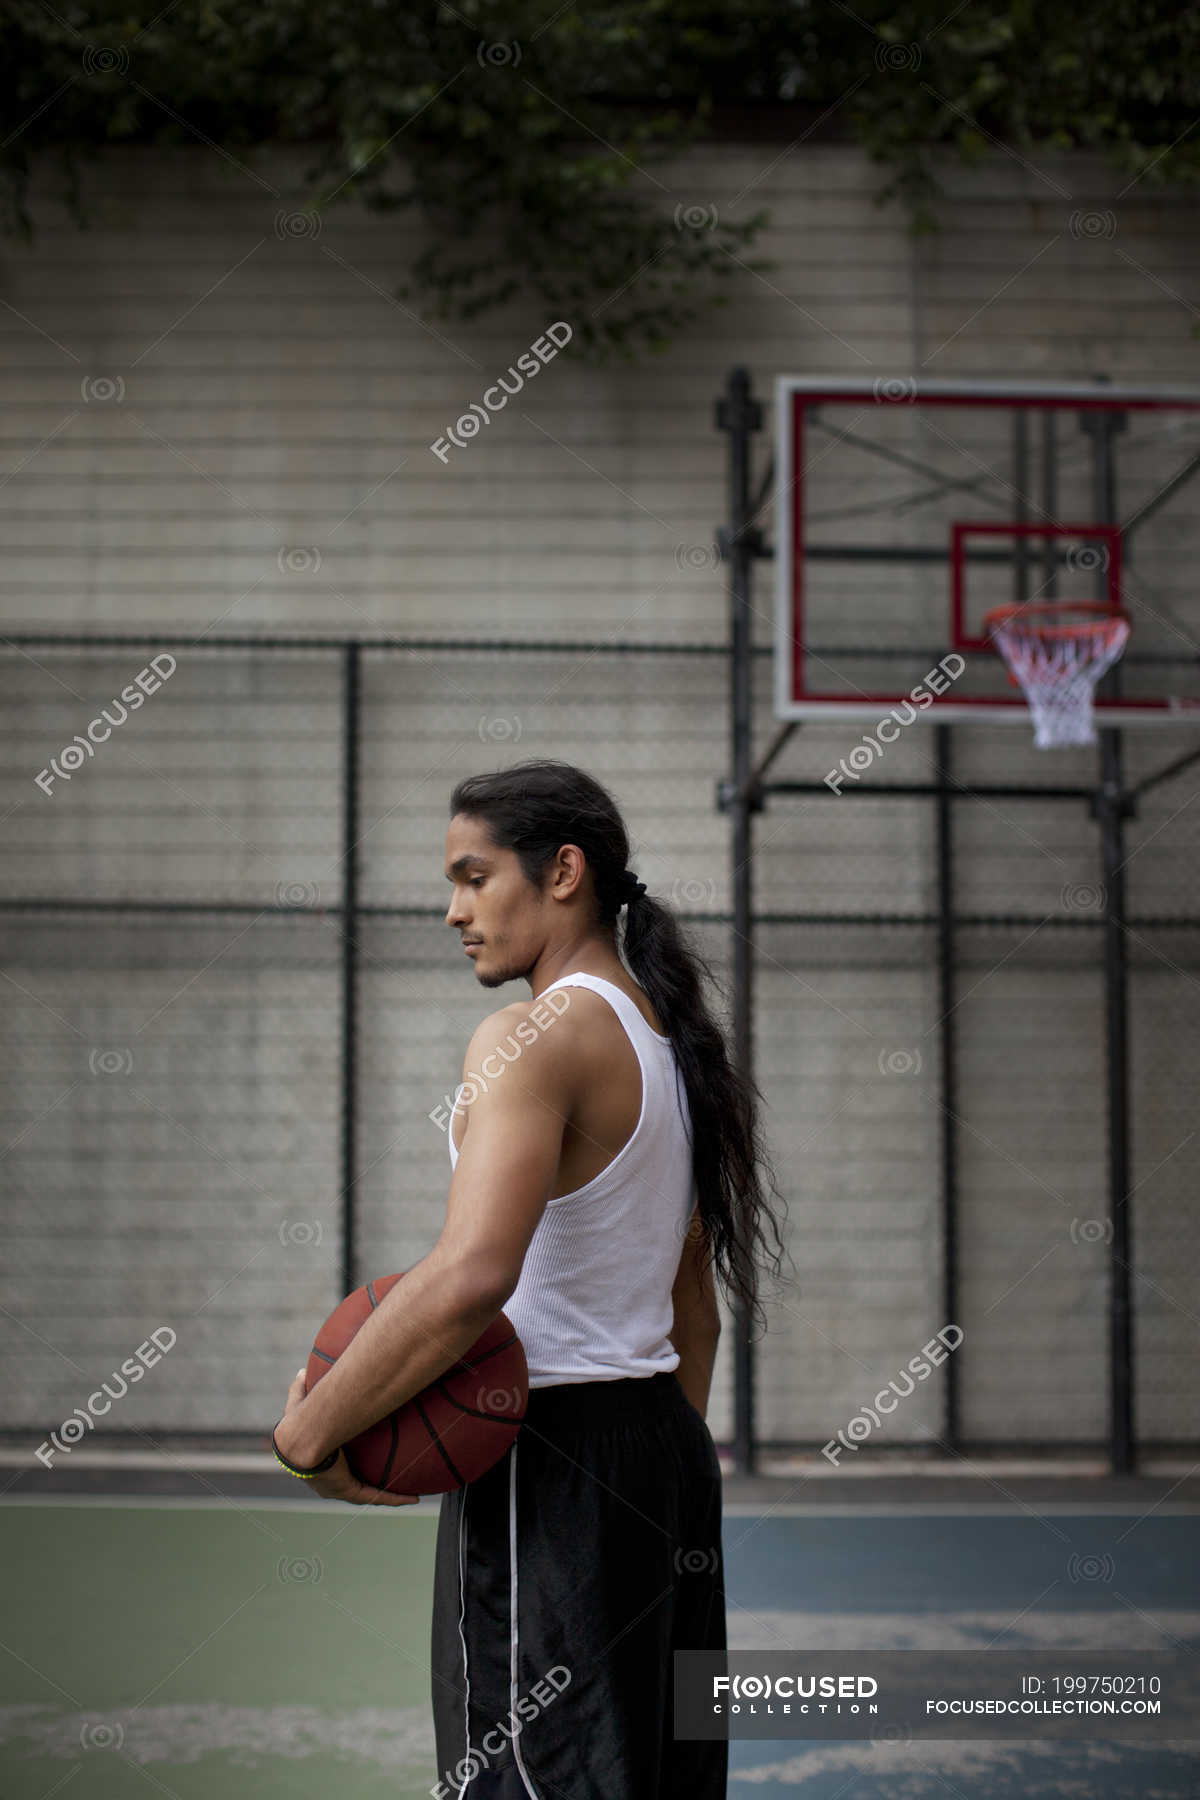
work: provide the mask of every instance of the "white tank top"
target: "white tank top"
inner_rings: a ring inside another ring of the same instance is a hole
[[[684,1233],[695,1204],[686,1089],[669,1039],[653,1032],[632,1000],[612,982],[581,971],[563,976],[541,995],[572,984],[591,988],[612,1004],[637,1054],[642,1076],[642,1108],[632,1136],[601,1172],[581,1188],[550,1200],[531,1238],[517,1286],[503,1307],[525,1349],[531,1388],[586,1381],[650,1376],[677,1368],[680,1360],[668,1337],[673,1320],[672,1291],[684,1245]],[[457,1162],[452,1110],[448,1135],[452,1168]]]

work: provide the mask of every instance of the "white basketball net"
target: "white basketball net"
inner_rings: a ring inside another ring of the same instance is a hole
[[[1122,654],[1131,628],[1127,617],[1097,606],[1066,602],[1026,608],[1000,609],[986,621],[992,640],[1027,697],[1034,724],[1034,745],[1039,749],[1095,744],[1094,689],[1103,675]],[[1052,622],[1071,610],[1090,615],[1083,624],[1068,625]]]

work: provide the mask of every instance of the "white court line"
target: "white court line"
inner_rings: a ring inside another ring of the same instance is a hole
[[[164,1472],[187,1470],[266,1474],[275,1472],[284,1473],[272,1454],[257,1452],[109,1450],[90,1449],[85,1453],[69,1452],[69,1466],[73,1469],[151,1469]],[[34,1452],[0,1447],[0,1468],[28,1468],[40,1470],[46,1466],[35,1457]]]
[[[192,1498],[185,1495],[114,1495],[73,1493],[59,1495],[31,1494],[24,1497],[12,1494],[0,1495],[0,1507],[86,1507],[96,1510],[107,1508],[127,1508],[197,1510],[223,1510],[233,1507],[240,1512],[263,1510],[323,1512],[331,1518],[330,1508],[337,1503],[299,1495],[293,1500],[271,1497],[260,1498],[237,1495],[221,1498],[207,1496]],[[396,1518],[414,1513],[426,1518],[436,1517],[440,1509],[440,1496],[433,1496],[406,1507],[362,1506],[355,1509],[358,1513]]]
[[[1095,1501],[1086,1499],[1044,1502],[1022,1497],[1019,1504],[1004,1505],[993,1502],[924,1502],[917,1498],[892,1504],[870,1503],[788,1503],[782,1504],[738,1502],[725,1504],[722,1510],[725,1517],[790,1516],[808,1515],[828,1517],[991,1516],[1011,1517],[1018,1514],[1141,1517],[1152,1511],[1154,1516],[1194,1516],[1200,1512],[1200,1503],[1168,1503],[1144,1506],[1132,1501]]]
[[[974,1505],[968,1502],[879,1504],[795,1503],[727,1503],[723,1508],[723,1517],[831,1517],[836,1518],[934,1516],[969,1517],[1009,1517],[1032,1510],[1039,1515],[1141,1517],[1148,1509],[1126,1502],[1081,1500],[1076,1501],[1024,1502],[1019,1508],[990,1502]],[[26,1496],[0,1495],[0,1507],[61,1507],[219,1510],[234,1506],[240,1511],[322,1511],[328,1516],[332,1502],[319,1499],[231,1496],[226,1498],[150,1495],[33,1494]],[[392,1518],[414,1515],[429,1519],[440,1511],[440,1496],[428,1496],[414,1506],[398,1508],[362,1506],[356,1512]],[[1200,1510],[1200,1504],[1171,1502],[1153,1507],[1153,1516],[1195,1516]]]
[[[1009,1478],[1021,1476],[1069,1477],[1083,1479],[1109,1476],[1109,1462],[1102,1457],[1079,1459],[994,1458],[989,1460],[979,1457],[941,1462],[880,1461],[872,1463],[848,1463],[834,1468],[826,1459],[776,1458],[760,1456],[756,1478],[789,1479],[801,1476],[810,1479],[849,1477],[864,1481],[901,1477],[908,1479],[958,1478],[966,1482],[992,1476]],[[1140,1462],[1138,1475],[1168,1478],[1191,1473],[1197,1464],[1193,1457],[1147,1457]],[[722,1470],[728,1476],[734,1476],[733,1464],[721,1458]]]
[[[922,1480],[956,1477],[965,1483],[987,1479],[1031,1477],[1092,1479],[1109,1476],[1108,1462],[1016,1458],[974,1462],[857,1464],[835,1469],[823,1459],[781,1461],[772,1466],[770,1457],[752,1479],[786,1480],[802,1477],[813,1481],[851,1476],[863,1482],[900,1477],[912,1480],[915,1496]],[[271,1452],[183,1450],[151,1451],[90,1446],[86,1451],[71,1451],[69,1465],[73,1469],[144,1469],[266,1474],[282,1473]],[[1196,1459],[1150,1458],[1140,1464],[1139,1477],[1168,1478],[1191,1473]],[[0,1448],[0,1468],[43,1468],[32,1451],[4,1446]],[[722,1472],[726,1479],[739,1479],[729,1458],[720,1457]]]

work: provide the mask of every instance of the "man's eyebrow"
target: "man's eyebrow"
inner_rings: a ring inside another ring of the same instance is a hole
[[[452,881],[465,872],[470,866],[489,867],[487,859],[483,856],[472,853],[467,853],[456,859],[451,866],[445,878]]]

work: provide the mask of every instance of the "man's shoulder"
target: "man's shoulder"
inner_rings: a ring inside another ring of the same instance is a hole
[[[511,1052],[510,1037],[525,1047],[553,1037],[555,1053],[562,1053],[569,1045],[591,1043],[594,1039],[596,1022],[606,1018],[616,1021],[613,1009],[606,999],[591,989],[577,984],[551,985],[540,994],[510,1002],[486,1016],[473,1031],[467,1055],[479,1055],[503,1045]]]
[[[480,1050],[487,1046],[498,1046],[514,1035],[521,1043],[531,1043],[547,1031],[568,1022],[575,995],[586,990],[553,988],[541,995],[528,997],[508,1003],[486,1016],[474,1029],[470,1043],[471,1050]],[[571,1034],[567,1031],[561,1031],[560,1038]]]
[[[578,1014],[572,1019],[570,1000],[582,989],[570,988],[512,1002],[488,1014],[473,1031],[464,1059],[464,1081],[475,1081],[483,1092],[509,1096],[515,1103],[530,1095],[566,1117],[582,1082],[587,1082],[590,1066],[581,1048],[588,1043],[588,1034],[580,1029]],[[514,1071],[507,1082],[497,1081],[507,1068]]]

